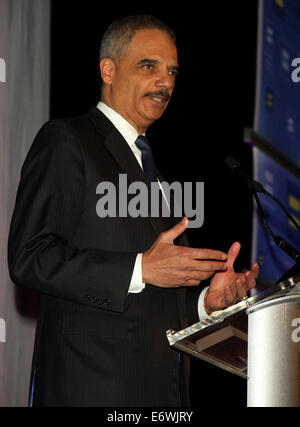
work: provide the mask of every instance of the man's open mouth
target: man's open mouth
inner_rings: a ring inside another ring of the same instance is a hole
[[[161,104],[167,103],[169,101],[170,97],[169,93],[167,92],[159,92],[155,93],[148,93],[144,96],[147,96],[151,98],[152,100]]]

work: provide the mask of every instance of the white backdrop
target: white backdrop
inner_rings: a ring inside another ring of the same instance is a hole
[[[7,264],[7,241],[9,226],[14,204],[22,163],[37,131],[49,117],[50,45],[50,0],[0,0],[0,406],[27,406],[30,373],[35,327],[35,313],[36,300],[35,295],[19,290],[12,284],[9,278]]]

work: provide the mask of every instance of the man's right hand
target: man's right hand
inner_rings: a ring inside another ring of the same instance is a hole
[[[142,263],[142,270],[143,282],[149,284],[160,287],[171,288],[175,288],[183,286],[197,286],[203,280],[210,278],[216,271],[226,271],[227,254],[219,251],[207,249],[198,249],[174,245],[174,240],[186,230],[188,223],[188,219],[184,218],[181,222],[169,230],[161,234],[150,249],[143,254]]]

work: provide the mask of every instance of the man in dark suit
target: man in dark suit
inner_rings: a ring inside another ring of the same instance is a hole
[[[128,183],[142,182],[150,188],[143,148],[137,142],[151,124],[163,115],[172,94],[178,69],[178,61],[174,33],[153,17],[137,16],[122,19],[112,24],[102,40],[100,68],[103,82],[101,103],[84,116],[72,119],[50,121],[39,132],[24,163],[9,238],[9,266],[11,277],[16,284],[37,290],[41,295],[32,370],[31,393],[32,404],[36,406],[175,406],[188,404],[188,362],[167,344],[166,329],[180,329],[218,309],[226,307],[245,297],[254,285],[259,270],[256,264],[245,274],[235,273],[232,266],[241,246],[236,242],[226,254],[213,250],[188,248],[185,236],[187,217],[177,223],[171,218],[148,216],[100,216],[96,209],[99,198],[97,191],[99,183],[108,182],[118,189],[120,175],[127,174]],[[203,291],[198,284],[210,278],[210,286]]]

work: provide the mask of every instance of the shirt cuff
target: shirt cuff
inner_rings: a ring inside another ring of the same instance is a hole
[[[144,254],[138,254],[136,258],[135,264],[130,284],[128,292],[129,293],[137,294],[143,291],[145,287],[145,285],[142,280],[142,255]]]
[[[209,288],[210,287],[205,287],[200,294],[198,301],[198,310],[199,320],[201,321],[209,318],[209,316],[206,312],[204,306],[204,300],[206,293]]]

